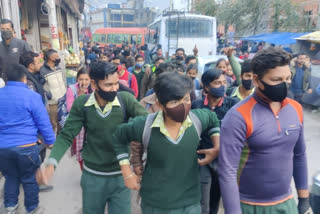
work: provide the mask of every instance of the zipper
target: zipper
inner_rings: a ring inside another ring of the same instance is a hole
[[[271,107],[269,103],[269,105],[270,109],[275,117],[277,121],[278,128],[278,132],[280,135],[281,131],[281,128],[279,119],[279,115],[275,114],[275,113]],[[279,112],[280,112],[282,108],[281,108]]]

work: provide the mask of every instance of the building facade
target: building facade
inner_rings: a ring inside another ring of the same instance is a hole
[[[50,48],[54,48],[62,50],[71,47],[78,53],[79,48],[78,37],[79,39],[79,22],[84,5],[84,0],[50,0],[53,4],[54,9],[50,8],[48,4],[43,4],[42,0],[0,0],[0,18],[6,18],[13,21],[15,30],[18,38],[21,38],[27,41],[33,49],[33,50],[38,52]],[[53,46],[52,40],[54,39],[58,40],[59,46]],[[54,26],[50,25],[52,17],[55,19],[53,23],[57,23]],[[54,36],[52,32],[56,32]],[[55,13],[53,17],[53,13]]]

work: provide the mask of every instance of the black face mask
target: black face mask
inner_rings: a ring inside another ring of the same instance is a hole
[[[56,67],[57,66],[60,64],[61,60],[60,58],[58,60],[57,58],[54,62]]]
[[[191,77],[192,80],[195,80],[197,78],[195,77]]]
[[[104,100],[108,102],[112,102],[114,101],[116,96],[117,96],[117,91],[106,91],[102,90],[98,84],[99,83],[96,83],[97,85],[98,90],[96,90],[99,96]]]
[[[280,83],[276,85],[270,85],[261,80],[260,81],[264,86],[265,89],[263,90],[259,89],[268,99],[274,102],[281,102],[287,97],[288,91],[288,84],[285,82]]]
[[[247,90],[251,90],[254,86],[253,86],[251,78],[250,80],[243,80],[242,78],[242,83],[243,87]]]
[[[13,35],[12,31],[1,31],[1,34],[2,40],[6,41],[7,40],[11,39]]]

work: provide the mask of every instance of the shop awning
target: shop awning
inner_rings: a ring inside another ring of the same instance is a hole
[[[310,33],[297,38],[295,39],[299,40],[303,40],[312,42],[316,43],[320,43],[320,31],[315,31],[317,32]]]
[[[295,38],[303,36],[309,33],[301,33],[283,32],[272,32],[274,33],[270,33],[260,34],[252,36],[241,38],[241,40],[259,42],[264,42],[276,45],[285,45],[294,44],[296,43],[296,39]]]

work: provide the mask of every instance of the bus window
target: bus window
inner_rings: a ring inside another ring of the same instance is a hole
[[[92,41],[95,42],[100,42],[101,38],[101,34],[94,34],[92,37]]]
[[[121,44],[123,40],[123,34],[108,34],[108,37],[107,42],[111,44]]]
[[[102,43],[106,43],[106,35],[105,34],[101,35],[100,43],[101,42]]]
[[[130,40],[131,38],[130,43],[130,44],[134,44],[135,41],[136,43],[136,36],[137,35],[133,34],[131,35],[130,36]]]
[[[138,45],[142,44],[142,34],[138,34],[137,37],[137,44],[140,44]]]
[[[127,34],[122,34],[122,41],[126,42],[124,43],[129,43],[130,42],[129,39],[130,41],[130,36]]]
[[[166,25],[167,30],[166,31],[166,35],[167,37],[169,33],[171,37],[177,35],[177,29],[179,29],[179,37],[211,37],[213,33],[213,29],[212,25],[213,25],[212,21],[208,20],[194,19],[184,19],[180,18],[178,23],[178,19],[169,20],[171,21],[167,20]]]

